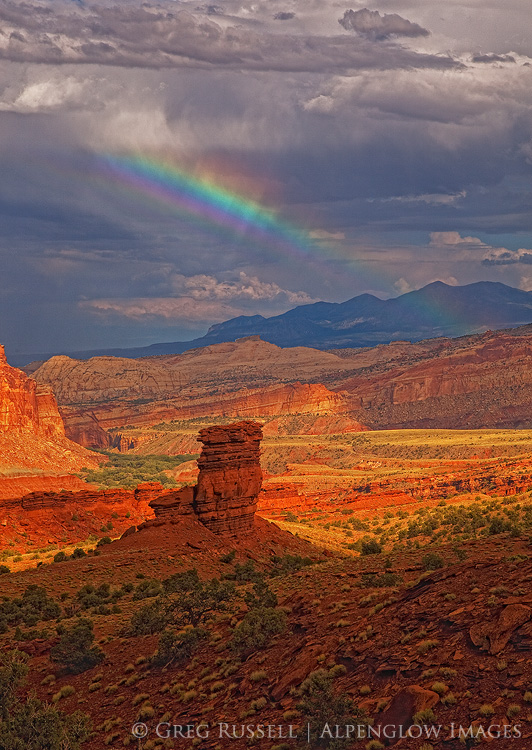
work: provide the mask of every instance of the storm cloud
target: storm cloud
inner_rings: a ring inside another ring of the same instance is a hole
[[[196,67],[220,67],[263,71],[322,72],[372,68],[381,69],[416,66],[427,67],[451,67],[458,64],[448,56],[420,53],[395,46],[376,49],[365,39],[356,40],[342,35],[332,36],[278,35],[239,25],[224,27],[212,20],[218,13],[211,13],[212,18],[198,18],[189,11],[145,3],[138,7],[126,5],[102,6],[76,12],[53,12],[46,6],[0,0],[0,19],[3,29],[0,38],[0,59],[56,65],[70,63],[155,68]]]
[[[486,279],[528,288],[532,237],[532,40],[524,33],[530,12],[527,0],[509,0],[503,7],[491,0],[387,0],[352,9],[333,0],[232,0],[210,4],[195,1],[73,0],[0,0],[0,338],[10,349],[29,352],[144,344],[199,336],[211,324],[235,315],[274,314],[317,299],[340,301],[366,291],[385,297],[437,280],[460,284]],[[286,230],[283,240],[267,234],[259,240],[243,225],[231,231],[213,219],[204,221],[136,185],[117,183],[100,167],[108,154],[141,156],[176,170],[183,176],[261,206]]]
[[[365,8],[356,11],[346,10],[343,17],[339,20],[340,25],[346,30],[355,32],[360,35],[371,39],[382,40],[394,37],[421,37],[428,36],[430,32],[416,23],[411,22],[397,14],[381,14],[377,11],[373,11]]]

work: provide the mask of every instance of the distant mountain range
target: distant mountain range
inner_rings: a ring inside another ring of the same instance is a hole
[[[479,282],[463,286],[453,286],[437,281],[422,288],[391,299],[383,300],[369,294],[360,295],[341,303],[319,302],[294,308],[283,314],[267,318],[260,315],[237,317],[211,327],[205,336],[189,341],[155,344],[145,347],[68,352],[70,356],[80,359],[87,359],[93,356],[106,355],[133,358],[181,353],[188,350],[256,335],[265,341],[284,347],[302,346],[323,349],[368,347],[400,340],[417,341],[428,338],[453,337],[490,330],[515,327],[532,322],[532,293],[510,287],[499,282]]]

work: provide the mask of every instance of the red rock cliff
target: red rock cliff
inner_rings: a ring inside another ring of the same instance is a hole
[[[0,433],[11,433],[30,432],[43,437],[64,437],[65,433],[63,423],[59,413],[56,401],[51,389],[40,385],[19,370],[10,366],[7,362],[3,346],[0,346]]]
[[[27,469],[36,469],[40,475],[44,471],[55,474],[78,470],[84,466],[95,466],[102,460],[66,438],[63,422],[59,412],[54,394],[48,386],[37,383],[22,371],[10,366],[5,357],[4,348],[0,345],[0,476],[3,469],[8,468],[10,480],[22,469],[24,477],[28,474]],[[4,480],[0,477],[0,483]]]

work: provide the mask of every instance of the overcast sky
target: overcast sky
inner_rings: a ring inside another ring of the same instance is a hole
[[[44,352],[188,339],[205,332],[210,324],[241,314],[274,314],[313,300],[342,301],[363,292],[392,297],[438,279],[454,285],[489,279],[532,290],[532,49],[530,0],[387,0],[347,3],[330,0],[221,0],[216,3],[59,0],[0,0],[0,337],[9,352]],[[238,232],[194,216],[113,180],[102,166],[108,156],[153,158],[265,207],[283,225],[300,231],[297,252],[274,238],[252,239],[243,225]]]

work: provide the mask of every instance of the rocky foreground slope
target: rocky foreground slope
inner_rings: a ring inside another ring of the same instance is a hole
[[[0,636],[1,651],[17,647],[28,655],[30,671],[27,686],[19,691],[19,706],[31,691],[67,714],[82,710],[93,724],[83,748],[98,750],[103,747],[199,747],[209,750],[258,748],[262,749],[381,750],[389,746],[411,750],[456,750],[484,746],[529,750],[532,739],[532,670],[529,655],[532,648],[532,565],[527,535],[508,534],[442,543],[433,538],[429,551],[413,547],[384,555],[343,556],[322,551],[260,519],[243,535],[216,534],[192,518],[149,526],[101,548],[99,556],[90,555],[2,577],[3,595],[26,605],[23,615],[33,615],[39,629],[31,632],[23,621],[16,631],[17,605],[3,604],[13,621]],[[90,621],[91,662],[81,649],[72,655],[60,647],[81,616]],[[190,725],[189,741],[159,742],[162,731]],[[228,585],[235,584],[230,600],[212,599]],[[131,729],[138,725],[146,735],[140,746]],[[345,741],[347,726],[357,727],[351,742]],[[208,596],[206,615],[197,615]],[[336,725],[341,729],[341,743],[334,735]],[[231,735],[220,735],[220,722]]]
[[[371,429],[438,428],[527,427],[532,425],[532,326],[452,339],[431,339],[415,343],[397,342],[372,348],[322,351],[300,347],[283,349],[254,337],[194,350],[181,355],[131,360],[102,357],[81,361],[55,356],[32,373],[37,383],[50,385],[56,393],[69,435],[83,444],[104,446],[110,439],[107,430],[128,425],[154,424],[173,419],[189,419],[205,416],[253,417],[308,413],[327,415],[343,414]]]

